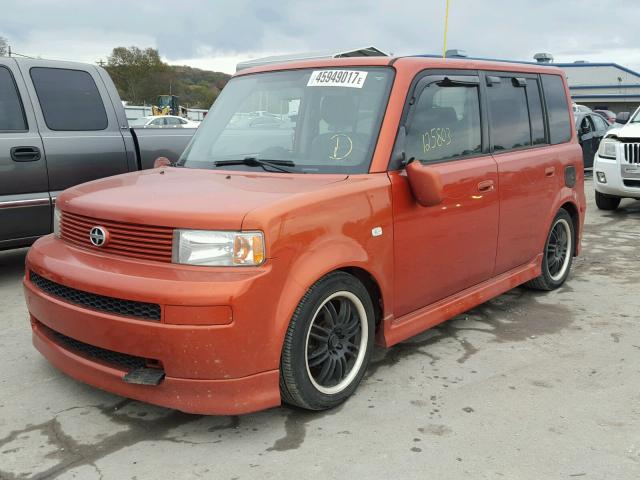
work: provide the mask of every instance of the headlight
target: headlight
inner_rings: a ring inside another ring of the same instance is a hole
[[[55,237],[60,238],[60,233],[61,215],[61,211],[56,207],[54,208],[53,223],[53,232]]]
[[[175,230],[174,234],[172,258],[174,263],[213,266],[253,266],[262,264],[265,259],[264,237],[262,232],[244,232],[193,230]]]
[[[616,159],[616,152],[617,146],[620,142],[617,140],[610,138],[606,138],[601,141],[598,151],[598,155],[603,158],[607,158]]]

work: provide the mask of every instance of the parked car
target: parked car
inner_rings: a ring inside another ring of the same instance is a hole
[[[594,156],[597,151],[601,141],[610,127],[605,118],[600,115],[593,112],[587,113],[574,113],[576,127],[578,134],[578,139],[583,151],[584,168],[591,169],[593,166]]]
[[[594,110],[594,112],[599,114],[605,118],[610,125],[612,125],[615,123],[616,115],[615,113],[609,110],[604,110],[596,109],[598,110]]]
[[[574,114],[577,113],[587,113],[593,111],[588,107],[584,105],[574,103],[573,102],[572,107]]]
[[[582,155],[572,119],[567,84],[561,69],[540,65],[410,57],[402,58],[374,57],[366,58],[318,59],[243,70],[230,80],[176,166],[122,175],[71,188],[58,197],[55,234],[39,239],[28,252],[24,284],[35,346],[52,364],[76,379],[121,395],[180,410],[208,414],[241,414],[286,403],[314,411],[334,407],[352,394],[365,374],[375,342],[390,347],[522,283],[539,290],[555,290],[567,280],[574,255],[579,253],[585,210]],[[286,136],[281,129],[236,129],[231,122],[234,115],[259,102],[298,113]]]
[[[199,126],[199,122],[194,122],[179,116],[165,115],[158,116],[146,116],[129,122],[130,126],[134,127],[149,128],[196,128]]]
[[[619,205],[622,198],[629,198],[640,199],[640,108],[630,117],[628,112],[622,112],[617,115],[615,127],[609,130],[602,141],[595,157],[594,168],[595,199],[598,208],[604,210],[615,210]]]
[[[196,129],[182,129],[178,131],[138,130],[130,128],[120,98],[106,71],[98,66],[68,62],[0,57],[0,250],[29,245],[40,236],[52,232],[53,206],[60,191],[74,185],[103,177],[150,167],[159,155],[176,161]]]

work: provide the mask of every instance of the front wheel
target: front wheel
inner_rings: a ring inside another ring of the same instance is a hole
[[[609,211],[617,209],[621,201],[620,197],[608,195],[595,191],[595,199],[598,209],[603,210],[607,210]]]
[[[344,272],[334,272],[321,279],[311,287],[300,302],[292,318],[286,334],[282,353],[280,386],[282,399],[285,403],[311,410],[321,410],[334,407],[346,400],[355,390],[363,377],[369,362],[373,345],[375,320],[373,304],[365,287],[354,277]]]
[[[573,220],[566,210],[561,209],[555,217],[545,245],[542,263],[542,271],[540,276],[524,284],[532,289],[549,291],[559,288],[566,280],[569,274],[575,249],[574,241],[575,237]]]

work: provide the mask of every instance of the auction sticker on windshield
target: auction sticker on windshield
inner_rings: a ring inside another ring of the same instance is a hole
[[[346,70],[317,70],[312,72],[312,73],[306,86],[322,86],[339,87],[362,88],[366,79],[368,72],[364,71]]]

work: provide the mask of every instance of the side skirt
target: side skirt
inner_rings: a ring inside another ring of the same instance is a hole
[[[444,299],[398,318],[384,319],[382,337],[379,342],[384,346],[389,347],[420,333],[478,305],[512,289],[540,275],[541,269],[542,253],[531,262],[455,294]]]

